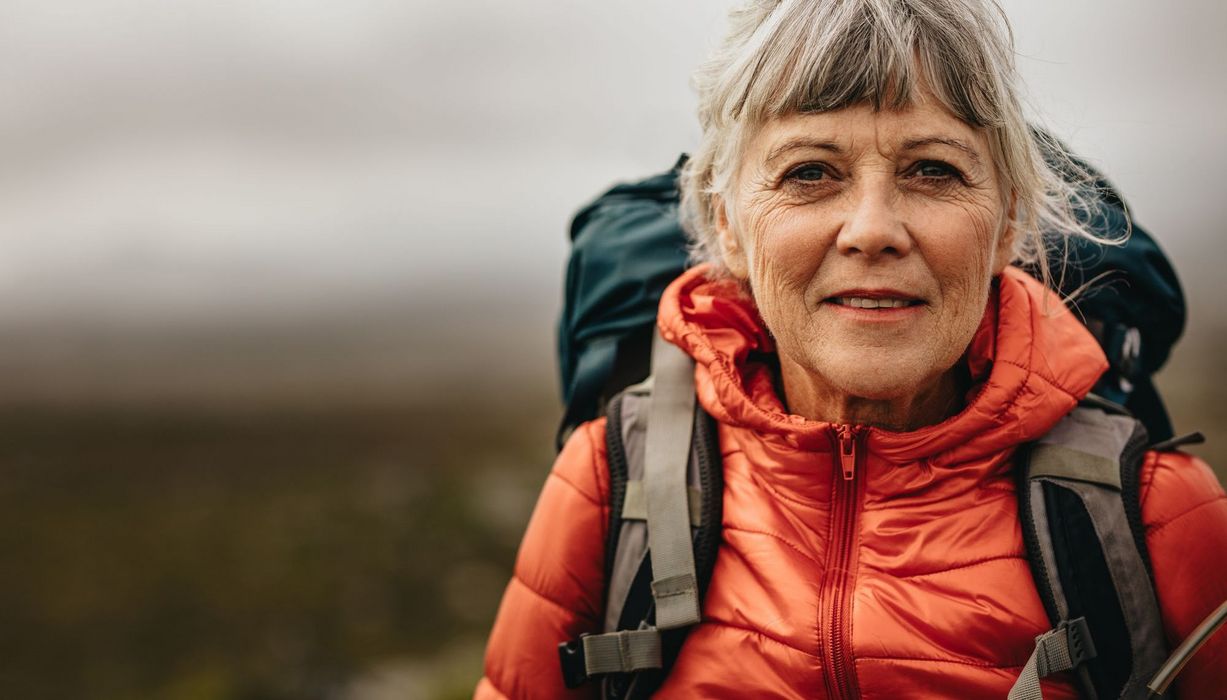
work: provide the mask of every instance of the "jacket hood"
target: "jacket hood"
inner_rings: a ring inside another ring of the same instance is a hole
[[[985,458],[1044,435],[1088,393],[1108,365],[1100,346],[1057,296],[1021,270],[1010,267],[997,279],[982,319],[964,357],[973,383],[963,410],[943,422],[904,433],[869,427],[865,443],[871,451],[896,464],[925,459],[929,464],[950,466]],[[662,296],[658,323],[663,336],[695,358],[697,396],[702,406],[721,423],[752,429],[772,441],[781,440],[797,450],[830,450],[833,424],[788,414],[774,387],[774,344],[755,306],[734,281],[708,279],[709,266],[703,265],[688,270],[668,287]]]

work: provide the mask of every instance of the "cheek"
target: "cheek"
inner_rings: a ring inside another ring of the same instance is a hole
[[[926,233],[917,235],[918,243],[929,266],[942,285],[964,289],[974,295],[980,286],[987,287],[992,275],[995,249],[998,243],[1000,223],[994,208],[967,203],[956,205],[950,204],[923,212],[917,212],[915,229]]]
[[[942,319],[936,330],[945,337],[943,345],[948,346],[947,354],[960,354],[978,326],[988,298],[993,274],[994,250],[997,243],[998,233],[992,210],[964,207],[957,216],[947,216],[932,229],[934,235],[929,238],[925,247],[925,257],[939,284],[942,296]]]
[[[751,281],[757,295],[786,293],[803,295],[821,265],[824,251],[821,241],[822,222],[804,207],[792,206],[763,207],[760,214],[748,221],[748,230],[754,253],[751,257]],[[764,300],[770,304],[776,300]]]

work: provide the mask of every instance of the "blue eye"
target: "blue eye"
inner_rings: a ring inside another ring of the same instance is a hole
[[[791,170],[786,177],[787,179],[798,180],[808,182],[813,182],[821,180],[828,176],[822,165],[814,164],[805,164]]]

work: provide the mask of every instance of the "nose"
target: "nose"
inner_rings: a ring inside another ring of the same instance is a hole
[[[843,255],[864,255],[871,259],[887,256],[903,257],[911,251],[913,242],[900,211],[900,198],[888,187],[865,184],[855,193],[852,207],[836,239],[836,249]]]

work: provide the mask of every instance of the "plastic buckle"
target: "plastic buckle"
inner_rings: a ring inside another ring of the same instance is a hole
[[[1141,334],[1137,328],[1131,327],[1125,329],[1119,353],[1118,367],[1120,388],[1127,395],[1132,393],[1134,387],[1132,380],[1140,364],[1141,346]]]
[[[1080,617],[1068,622],[1067,627],[1068,650],[1072,667],[1076,668],[1082,664],[1096,657],[1097,652],[1085,617]]]
[[[1055,628],[1038,637],[1035,656],[1037,677],[1043,678],[1055,673],[1077,668],[1097,655],[1088,624],[1084,616],[1072,620],[1060,622]]]
[[[583,634],[577,639],[564,642],[558,645],[558,650],[563,680],[568,689],[578,688],[589,680],[586,668],[586,661],[583,643],[583,639],[588,634]]]

